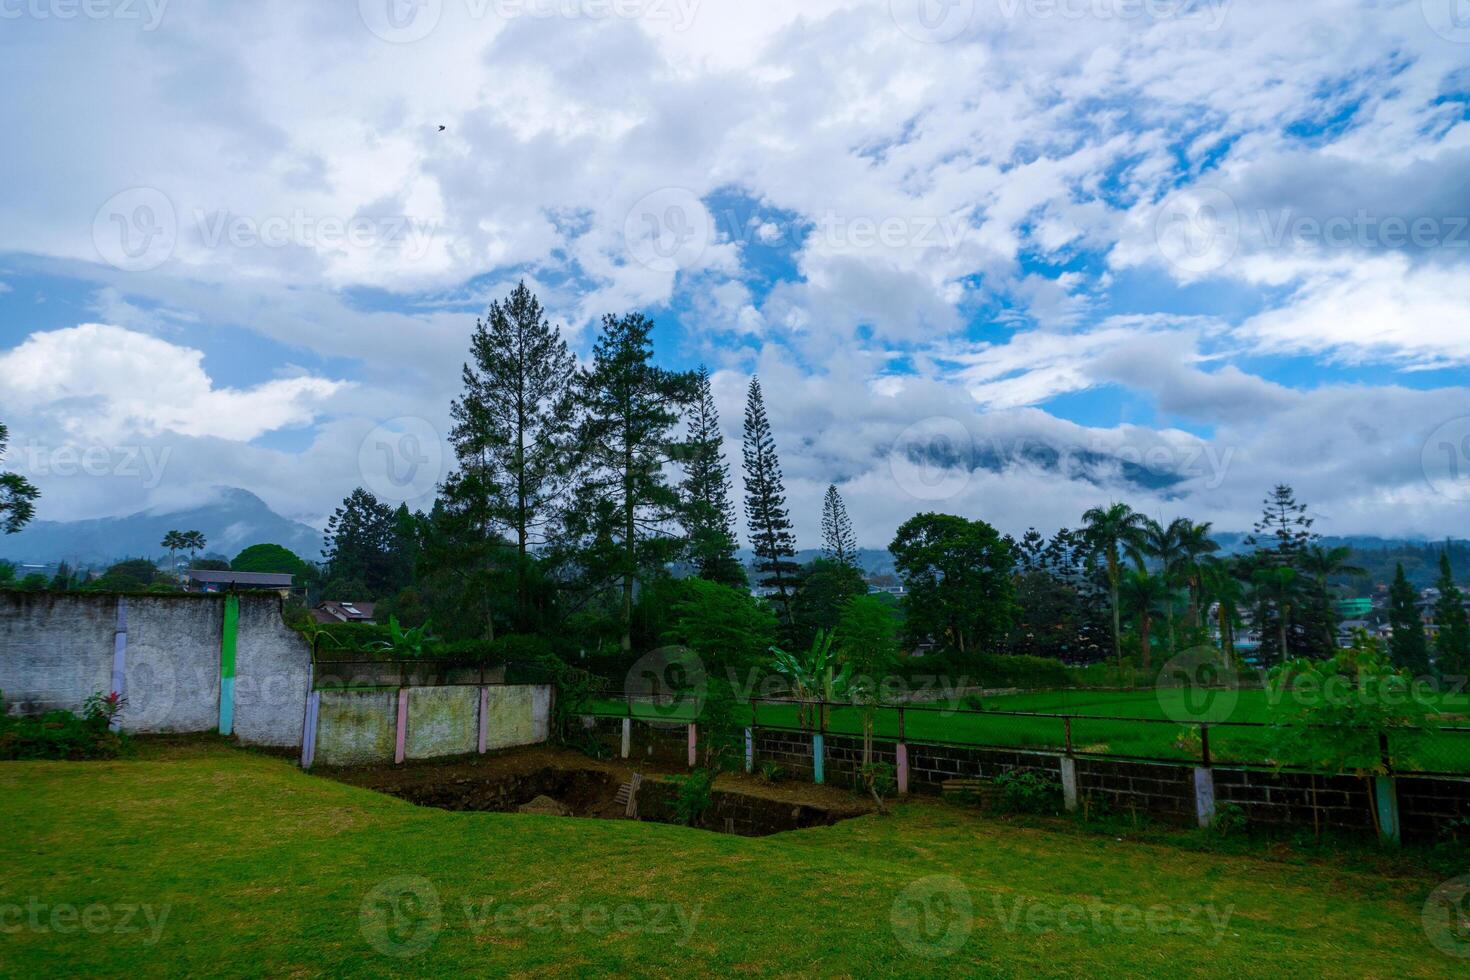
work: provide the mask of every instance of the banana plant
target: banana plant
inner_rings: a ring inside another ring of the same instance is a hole
[[[793,696],[803,702],[814,700],[832,702],[845,691],[851,676],[851,665],[839,663],[834,647],[835,630],[817,630],[809,649],[800,653],[792,653],[775,646],[770,647],[773,669],[788,680]],[[806,726],[808,722],[808,704],[802,703],[799,709],[800,724]]]
[[[430,622],[425,622],[422,626],[403,630],[395,616],[389,615],[390,640],[377,641],[369,645],[367,649],[390,651],[401,657],[421,658],[426,651],[428,643],[433,639],[430,633]]]

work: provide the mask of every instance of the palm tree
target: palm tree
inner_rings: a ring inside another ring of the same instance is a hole
[[[1331,601],[1329,590],[1329,579],[1338,575],[1360,576],[1369,574],[1365,568],[1351,563],[1352,549],[1342,546],[1326,548],[1318,544],[1312,544],[1302,557],[1302,570],[1315,580],[1318,596],[1322,601],[1324,610],[1329,611],[1323,616],[1327,651],[1336,646],[1336,637],[1333,631],[1334,616],[1330,615]]]
[[[1297,607],[1302,591],[1302,585],[1298,572],[1290,566],[1276,565],[1257,569],[1253,575],[1256,595],[1275,608],[1278,624],[1281,660],[1284,664],[1289,658],[1288,626],[1292,611]]]
[[[1201,561],[1219,550],[1220,545],[1211,538],[1213,527],[1211,522],[1199,523],[1183,519],[1179,537],[1181,556],[1180,570],[1190,594],[1190,626],[1197,627],[1201,626],[1203,580],[1204,568]]]
[[[1234,637],[1235,624],[1240,621],[1240,610],[1247,600],[1246,588],[1238,573],[1238,566],[1232,561],[1209,557],[1199,566],[1202,595],[1207,595],[1216,607],[1217,623],[1222,651],[1228,664],[1235,661]],[[1201,605],[1209,605],[1202,600]]]
[[[184,550],[187,546],[184,533],[176,530],[169,530],[163,537],[161,546],[168,550],[170,557],[169,571],[177,579],[177,570],[176,553],[180,550]]]
[[[1131,613],[1137,617],[1139,630],[1143,669],[1147,672],[1151,669],[1151,635],[1153,616],[1161,605],[1172,605],[1174,594],[1172,587],[1162,576],[1153,575],[1141,568],[1125,573],[1121,582],[1121,594],[1122,600]]]
[[[1183,542],[1185,531],[1190,522],[1183,518],[1177,518],[1166,525],[1150,518],[1145,518],[1142,525],[1142,548],[1133,556],[1139,571],[1145,570],[1145,556],[1157,558],[1161,566],[1159,576],[1166,585],[1172,586],[1183,581],[1180,569],[1184,557]],[[1169,648],[1172,655],[1175,648],[1174,613],[1174,604],[1171,598],[1166,608],[1168,627]]]
[[[203,550],[206,545],[206,539],[202,532],[194,530],[183,533],[181,540],[183,548],[189,551],[191,563],[192,563],[197,552]]]
[[[1106,563],[1106,572],[1110,588],[1113,624],[1113,639],[1115,658],[1120,666],[1122,661],[1121,648],[1119,594],[1122,552],[1132,555],[1137,553],[1141,544],[1143,516],[1135,512],[1126,503],[1118,502],[1104,507],[1093,507],[1083,515],[1083,535],[1094,553],[1103,555]]]

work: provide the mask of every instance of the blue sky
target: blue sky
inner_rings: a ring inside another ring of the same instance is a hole
[[[426,505],[433,479],[396,488],[364,450],[380,431],[419,433],[441,477],[450,457],[443,435],[474,316],[521,278],[534,287],[579,354],[588,351],[600,315],[638,309],[656,318],[658,359],[673,368],[709,364],[735,461],[744,387],[757,372],[767,391],[800,536],[813,540],[823,490],[837,481],[871,546],[921,508],[983,517],[1012,532],[1072,524],[1086,506],[1120,497],[1161,516],[1183,513],[1242,530],[1271,483],[1293,482],[1329,533],[1463,534],[1470,510],[1470,35],[1443,0],[973,2],[969,0],[629,0],[625,3],[364,0],[323,9],[276,0],[254,5],[155,2],[151,5],[29,6],[0,32],[0,74],[9,84],[0,124],[23,136],[0,164],[0,417],[12,430],[7,465],[43,488],[41,517],[67,519],[194,504],[221,485],[247,487],[280,512],[316,524],[358,483]],[[143,480],[108,462],[141,445],[169,452],[163,480]],[[935,441],[964,448],[960,472],[926,471]],[[64,460],[90,449],[94,465],[79,473]],[[1138,461],[1167,479],[1139,481]]]

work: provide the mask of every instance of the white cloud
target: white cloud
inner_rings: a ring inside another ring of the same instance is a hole
[[[204,370],[202,352],[108,324],[85,324],[75,327],[33,334],[17,347],[0,355],[0,374],[8,380],[3,400],[7,411],[55,413],[66,417],[65,427],[74,434],[106,439],[137,433],[152,435],[162,432],[248,441],[273,430],[312,423],[328,398],[345,387],[343,382],[303,375],[274,380],[243,389],[216,387]]]

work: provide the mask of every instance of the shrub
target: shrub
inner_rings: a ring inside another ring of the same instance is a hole
[[[1030,770],[1010,770],[996,777],[993,781],[999,792],[994,805],[1003,812],[1039,814],[1053,814],[1060,809],[1062,796],[1060,784]]]
[[[66,711],[52,711],[39,716],[10,716],[0,695],[0,760],[45,759],[61,759],[70,760],[116,758],[126,745],[126,736],[110,730],[109,723],[123,708],[125,702],[115,693],[106,696],[95,694],[87,699],[82,716]]]
[[[786,775],[784,768],[772,761],[766,760],[758,763],[757,767],[758,777],[762,782],[773,785],[782,781]]]
[[[715,776],[714,770],[697,769],[685,776],[670,777],[678,789],[674,805],[677,823],[691,826],[712,803],[712,787]]]

